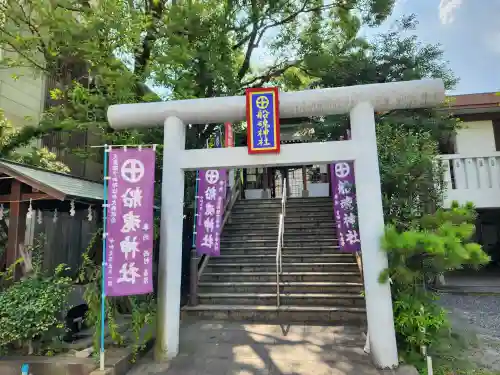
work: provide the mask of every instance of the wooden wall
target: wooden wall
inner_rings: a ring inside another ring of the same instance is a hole
[[[87,248],[92,238],[101,225],[98,217],[94,217],[90,223],[87,218],[87,210],[77,210],[75,216],[71,217],[68,212],[62,212],[58,213],[58,219],[54,224],[53,219],[54,215],[53,211],[43,211],[43,223],[35,225],[35,243],[40,234],[44,234],[45,240],[43,255],[44,259],[43,269],[52,270],[60,264],[64,263],[70,267],[73,272],[77,272],[81,263],[82,255]],[[100,249],[101,243],[100,237],[95,245]],[[100,250],[96,252],[100,255]],[[100,262],[100,258],[95,260]]]

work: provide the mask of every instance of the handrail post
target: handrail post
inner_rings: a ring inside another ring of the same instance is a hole
[[[196,247],[193,247],[191,251],[190,268],[190,297],[189,301],[191,306],[195,306],[198,305],[198,261]]]
[[[284,245],[284,221],[286,213],[287,187],[287,182],[285,177],[283,183],[282,195],[281,202],[281,212],[279,216],[278,236],[277,240],[276,259],[276,288],[277,308],[281,307],[280,306],[280,282],[282,271],[282,249]]]
[[[282,232],[283,216],[281,213],[279,217],[278,234],[277,242],[276,257],[276,289],[277,307],[280,307],[280,286],[281,264],[281,250]]]

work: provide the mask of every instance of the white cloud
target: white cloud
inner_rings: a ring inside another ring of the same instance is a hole
[[[453,22],[455,13],[457,10],[461,5],[463,1],[464,0],[440,0],[439,9],[439,17],[442,24],[449,24]]]

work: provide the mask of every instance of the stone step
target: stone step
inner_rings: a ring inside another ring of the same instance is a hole
[[[310,227],[319,228],[332,227],[332,223],[337,223],[332,213],[332,215],[328,217],[316,217],[311,216],[303,217],[292,217],[287,215],[285,218],[285,224],[288,224],[292,228],[297,229],[312,228]],[[241,227],[247,225],[244,223],[250,223],[257,228],[259,223],[265,223],[265,228],[270,227],[277,227],[279,224],[279,214],[268,216],[261,215],[259,221],[256,216],[250,217],[249,221],[243,222],[244,214],[236,217],[230,216],[230,220],[227,220],[226,227],[230,228],[241,229]]]
[[[273,241],[277,241],[278,235],[278,230],[274,233],[270,232],[264,233],[260,233],[249,230],[248,233],[241,232],[237,233],[230,233],[224,232],[221,237],[221,242],[228,241],[248,241],[252,240]],[[285,245],[289,240],[306,241],[313,241],[317,240],[322,241],[337,240],[337,235],[333,229],[326,233],[318,234],[312,234],[307,232],[289,233],[285,230],[284,237]]]
[[[280,297],[280,303],[284,305],[307,306],[331,306],[364,307],[364,298],[360,296],[348,294],[304,294],[282,294]],[[199,293],[199,303],[204,304],[225,305],[223,304],[238,305],[244,304],[251,305],[276,305],[277,301],[276,293]]]
[[[264,222],[260,221],[255,221],[250,224],[250,226],[248,222],[238,221],[227,222],[224,228],[224,232],[229,231],[250,231],[248,230],[256,231],[265,229],[272,231],[278,231],[278,225],[279,221],[277,219],[275,223]],[[334,228],[336,227],[334,219],[317,221],[313,220],[301,221],[303,220],[290,220],[289,218],[285,218],[285,226],[287,230],[307,230],[311,228],[321,230]]]
[[[281,213],[282,209],[281,205],[279,206],[261,206],[263,207],[255,206],[234,206],[232,210],[232,214],[253,213],[264,213],[268,214]],[[319,205],[311,206],[285,206],[287,214],[299,213],[300,212],[315,213],[319,212],[323,213],[327,212],[329,213],[333,213],[333,202],[329,207],[323,204]]]
[[[319,204],[327,202],[332,202],[332,197],[308,197],[304,198],[300,197],[294,197],[292,198],[288,197],[286,203],[292,205],[294,204],[297,205]],[[281,205],[281,196],[276,198],[260,199],[241,199],[237,201],[237,205],[251,205],[272,204]]]
[[[310,254],[314,255],[329,254],[335,254],[349,259],[353,259],[354,255],[350,253],[341,253],[338,246],[333,246],[325,245],[327,246],[303,247],[298,247],[288,246],[282,249],[283,255],[303,255]],[[226,255],[276,255],[276,243],[274,246],[262,247],[246,247],[243,245],[240,247],[229,247],[225,246],[221,247],[221,255]]]
[[[281,200],[278,200],[271,203],[267,202],[255,203],[242,203],[245,201],[239,201],[234,205],[234,209],[270,209],[268,210],[277,209],[281,209],[282,205]],[[294,209],[307,208],[315,209],[320,208],[329,207],[333,208],[333,200],[329,200],[327,201],[321,201],[310,203],[300,203],[291,201],[287,201],[285,205],[286,208]]]
[[[337,293],[351,294],[356,297],[360,296],[363,289],[363,284],[359,282],[350,283],[341,281],[343,282],[280,282],[280,293],[287,294],[339,294]],[[237,282],[203,282],[199,283],[199,293],[231,293],[229,294],[253,293],[276,294],[276,281],[262,282],[253,282],[249,281]]]
[[[357,264],[352,262],[340,263],[341,262],[331,263],[326,263],[323,262],[319,263],[283,263],[283,272],[338,272],[342,271],[349,272],[354,272],[359,270]],[[276,265],[273,263],[263,263],[259,262],[253,263],[214,263],[210,261],[203,272],[212,273],[216,273],[227,272],[231,273],[240,272],[276,272]]]
[[[340,271],[338,272],[285,272],[281,274],[280,278],[282,282],[339,282],[362,283],[360,272],[358,271],[350,271],[344,272]],[[276,282],[276,272],[215,272],[211,273],[203,272],[201,278],[201,282],[205,283],[216,282],[242,282],[246,281],[261,282]]]
[[[242,227],[235,229],[229,226],[224,228],[223,235],[235,235],[250,234],[258,236],[271,235],[277,235],[279,227],[277,226],[268,226],[261,228],[257,228],[253,225],[248,225],[244,228]],[[326,234],[336,234],[336,228],[334,223],[327,226],[319,227],[315,226],[311,226],[306,228],[289,227],[285,222],[285,235],[299,235],[303,234],[312,235],[316,235],[320,236]]]
[[[194,306],[184,306],[182,314],[182,318],[186,320],[191,318],[217,320],[247,321],[280,324],[298,323],[303,324],[322,324],[331,326],[337,324],[350,325],[358,327],[361,329],[366,329],[366,309],[361,307],[351,307],[333,306],[329,307],[321,306],[289,306],[281,305],[281,307],[261,305],[200,305]]]
[[[328,202],[332,201],[332,197],[288,197],[286,203],[289,204],[300,204],[298,205],[307,204],[314,204]],[[269,204],[281,204],[281,196],[276,198],[260,199],[243,199],[237,200],[238,204],[247,205],[264,204],[268,203]]]
[[[222,238],[221,241],[221,248],[234,247],[244,247],[248,248],[255,247],[276,247],[277,243],[277,234],[275,238],[263,239],[259,239],[251,238],[243,240],[242,239]],[[338,246],[338,240],[333,237],[329,239],[325,238],[310,238],[291,239],[286,237],[284,242],[285,248],[289,246],[294,247],[306,247],[329,246]]]
[[[324,262],[328,263],[337,262],[351,262],[355,263],[355,258],[349,253],[347,258],[344,254],[301,254],[282,254],[282,264],[293,263],[317,263]],[[210,257],[210,262],[217,263],[253,263],[257,262],[262,263],[276,263],[276,254],[254,255],[243,254],[243,255],[228,254],[224,252],[219,256]]]
[[[319,221],[325,219],[333,219],[334,216],[333,211],[320,211],[316,210],[310,211],[304,211],[301,210],[297,211],[287,211],[285,216],[289,219],[310,219]],[[253,218],[278,218],[281,211],[261,211],[263,210],[255,211],[239,211],[233,210],[231,213],[231,221],[238,220]]]
[[[244,225],[248,227],[253,227],[253,225],[277,226],[279,223],[279,216],[278,215],[274,216],[259,216],[247,217],[243,216],[235,217],[231,217],[231,221],[228,221],[228,225]],[[330,227],[334,227],[336,222],[333,216],[329,217],[319,218],[313,216],[309,217],[303,217],[291,218],[287,216],[285,219],[285,227],[290,223],[302,223],[306,224],[310,223],[327,225]]]

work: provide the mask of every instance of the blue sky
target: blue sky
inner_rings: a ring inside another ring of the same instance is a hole
[[[416,31],[419,40],[425,43],[440,44],[444,52],[445,59],[449,62],[449,66],[460,80],[452,94],[461,94],[500,91],[500,0],[398,0],[393,13],[381,28],[370,30],[370,32],[376,32],[386,28],[396,20],[404,15],[416,14],[419,24]]]
[[[397,0],[394,10],[390,18],[381,27],[366,30],[366,36],[385,31],[398,19],[406,15],[415,14],[419,23],[415,32],[422,43],[439,44],[444,51],[444,57],[448,62],[451,69],[460,80],[457,86],[448,94],[462,94],[500,91],[500,0]],[[251,62],[253,66],[272,64],[273,59],[269,54],[267,48],[263,45],[255,50]],[[155,91],[165,94],[164,90],[154,87]],[[265,38],[272,38],[272,33]]]
[[[421,42],[431,44],[440,44],[444,52],[444,56],[455,75],[460,78],[460,82],[450,94],[462,94],[500,91],[500,0],[397,0],[395,7],[391,16],[384,24],[379,27],[366,30],[362,34],[369,36],[385,31],[398,19],[406,15],[415,14],[419,23],[415,32]],[[261,46],[252,57],[252,65],[272,64],[272,59],[269,55],[265,46]]]

